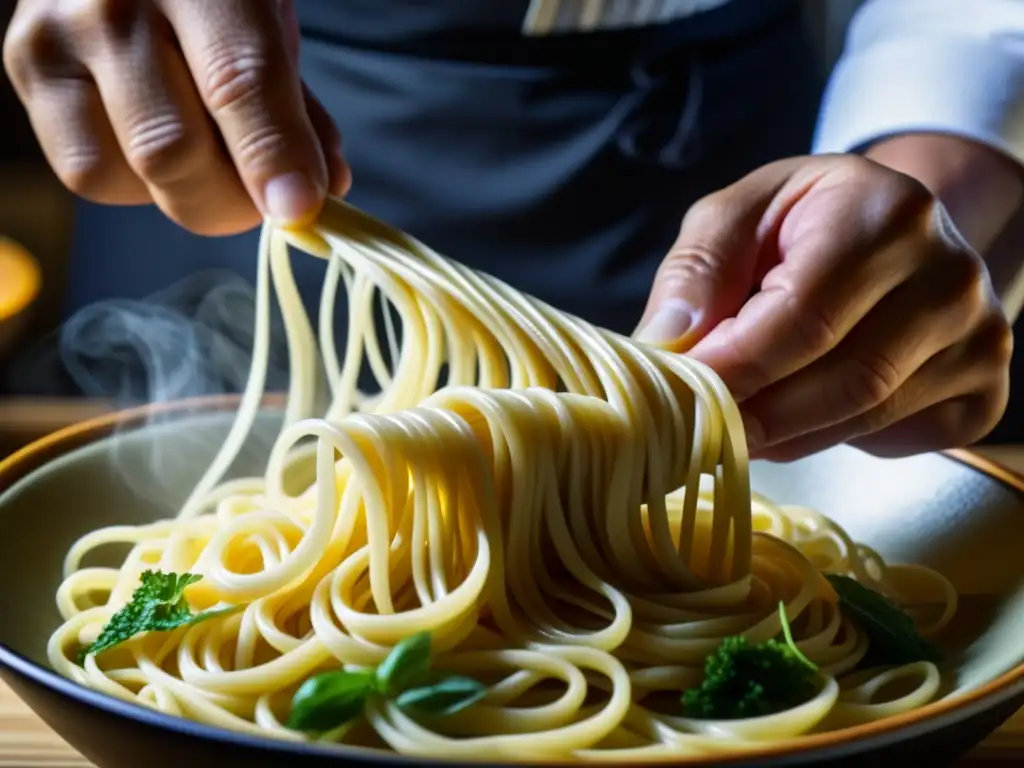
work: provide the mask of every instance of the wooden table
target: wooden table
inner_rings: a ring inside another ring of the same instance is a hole
[[[91,764],[79,755],[44,724],[5,686],[0,682],[0,768],[87,768]]]
[[[88,768],[91,764],[81,757],[35,716],[7,687],[0,683],[0,768]],[[0,456],[32,440],[69,424],[99,415],[112,409],[109,404],[100,402],[0,401]],[[1001,739],[1013,748],[985,746],[969,759],[962,761],[960,768],[999,768],[1024,765],[1024,713],[1014,718],[1011,730]],[[999,446],[984,449],[980,452],[1012,469],[1024,473],[1024,446]]]

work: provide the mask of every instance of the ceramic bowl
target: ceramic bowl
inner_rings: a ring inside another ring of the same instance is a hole
[[[294,768],[318,766],[427,765],[431,762],[345,748],[290,744],[232,733],[164,715],[82,688],[56,675],[46,666],[46,639],[60,621],[53,601],[65,552],[76,538],[93,528],[116,523],[139,523],[172,514],[220,445],[233,416],[234,399],[219,399],[146,408],[99,418],[40,440],[0,464],[0,674],[40,717],[100,768],[159,768],[284,765]],[[898,460],[880,460],[848,448],[838,448],[792,464],[758,464],[753,469],[753,487],[777,501],[813,506],[839,521],[855,538],[872,546],[890,561],[921,563],[942,571],[961,592],[960,617],[944,639],[951,688],[940,699],[919,710],[877,723],[770,744],[761,752],[691,761],[686,765],[779,767],[883,764],[946,765],[978,743],[1024,703],[1024,479],[969,453],[933,454]],[[268,409],[235,470],[248,473],[258,472],[277,426],[277,412]]]

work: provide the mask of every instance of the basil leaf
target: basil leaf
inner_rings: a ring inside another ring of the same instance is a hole
[[[323,732],[344,724],[358,717],[363,711],[367,698],[374,690],[374,670],[338,671],[321,674],[307,679],[294,694],[287,724],[289,728],[302,731]]]
[[[936,647],[920,636],[912,619],[898,606],[879,593],[849,577],[837,574],[825,574],[840,598],[840,606],[847,611],[853,621],[868,635],[870,643],[869,655],[882,664],[904,664],[919,661],[940,662],[941,657]]]
[[[448,716],[464,709],[478,702],[485,696],[487,689],[482,683],[464,676],[449,676],[432,685],[408,689],[397,697],[396,702],[400,707],[438,716]]]
[[[405,638],[396,645],[376,670],[376,686],[378,691],[389,696],[394,696],[409,688],[420,684],[426,679],[429,669],[431,649],[431,635],[426,632],[420,632]]]

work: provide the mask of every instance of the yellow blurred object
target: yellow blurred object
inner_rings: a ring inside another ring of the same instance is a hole
[[[13,345],[26,323],[29,309],[39,294],[42,283],[41,271],[38,263],[24,247],[12,240],[0,236],[0,356],[4,355]]]

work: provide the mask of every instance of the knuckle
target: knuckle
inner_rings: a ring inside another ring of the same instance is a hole
[[[941,311],[950,319],[954,318],[965,327],[970,327],[1000,304],[992,288],[990,275],[982,258],[972,250],[960,248],[941,241],[925,242],[920,245],[922,261],[914,279],[930,307]]]
[[[51,18],[44,16],[27,16],[14,18],[5,34],[3,46],[3,60],[4,68],[12,84],[20,91],[35,77],[39,76],[57,60],[63,58],[63,36],[56,22]]]
[[[850,153],[831,156],[830,163],[837,173],[842,174],[853,180],[875,180],[879,173],[879,169],[865,158],[857,154]]]
[[[982,259],[974,253],[967,254],[957,254],[957,258],[948,259],[944,267],[953,273],[957,284],[967,291],[974,291],[987,286],[989,282],[988,271]]]
[[[852,408],[858,412],[867,412],[866,416],[875,428],[890,417],[886,403],[899,387],[900,377],[898,369],[891,361],[880,355],[858,357],[851,361],[849,369],[841,379],[840,395],[843,408]]]
[[[106,174],[106,168],[99,148],[88,143],[78,143],[54,150],[50,159],[54,172],[63,185],[72,192],[88,199],[93,199],[100,193]]]
[[[900,218],[913,219],[932,209],[937,199],[928,187],[916,178],[907,174],[871,163],[864,163],[861,173],[865,179],[870,181],[877,190],[881,200],[888,203],[892,211]]]
[[[251,172],[258,172],[265,167],[273,164],[275,159],[287,153],[289,145],[288,139],[276,125],[264,124],[252,128],[236,142],[234,149],[239,166]]]
[[[922,291],[926,292],[928,304],[936,310],[940,310],[950,321],[960,324],[961,328],[969,329],[994,310],[998,311],[998,301],[995,297],[987,270],[980,258],[970,254],[960,254],[954,257],[948,255],[944,259],[941,255],[931,259],[928,265],[916,278]]]
[[[987,286],[989,282],[989,274],[983,259],[969,247],[946,237],[933,228],[923,246],[929,252],[925,270],[937,282],[951,286],[963,292],[976,290],[981,287]],[[940,218],[946,214],[935,214]],[[939,212],[945,209],[936,208]]]
[[[702,285],[716,285],[722,278],[720,267],[721,257],[713,250],[701,244],[687,243],[686,246],[675,246],[658,268],[658,281],[668,287],[681,287],[697,281]]]
[[[822,353],[833,348],[839,339],[839,334],[836,321],[832,314],[826,311],[811,297],[797,292],[787,286],[781,286],[777,289],[781,292],[788,315],[808,352]]]
[[[857,170],[851,172],[860,183],[871,190],[870,205],[873,211],[884,212],[883,219],[887,225],[902,228],[912,223],[929,219],[937,201],[935,195],[919,180],[909,175],[865,161]]]
[[[728,191],[720,191],[705,196],[696,201],[687,211],[684,219],[683,226],[688,227],[692,226],[697,229],[705,227],[719,227],[722,221],[732,218],[730,214],[732,205]]]
[[[65,2],[69,17],[75,21],[75,30],[91,30],[106,36],[121,36],[130,30],[138,17],[143,5],[136,0],[73,0],[73,2]]]
[[[952,271],[954,280],[955,302],[966,312],[968,317],[972,319],[976,318],[990,305],[996,303],[991,286],[989,274],[981,258],[975,255],[971,254],[965,257],[954,260],[956,264]]]
[[[938,200],[928,187],[915,177],[903,173],[887,174],[893,185],[893,193],[908,213],[920,213],[931,210]]]
[[[940,422],[943,426],[942,435],[946,447],[961,447],[973,444],[987,436],[997,425],[1005,412],[1009,397],[1009,385],[992,387],[980,393],[943,404],[946,412],[940,417]]]
[[[734,398],[741,400],[756,392],[762,391],[775,380],[768,362],[762,357],[763,350],[752,349],[750,344],[736,334],[730,332],[722,344],[733,361],[728,371],[723,377]]]
[[[202,90],[203,96],[212,111],[228,111],[251,102],[263,93],[271,76],[268,51],[256,43],[236,43],[223,41],[206,51],[204,57]]]
[[[995,371],[1002,372],[1009,368],[1014,353],[1014,336],[1012,326],[1001,311],[995,310],[980,325],[975,335],[979,346],[979,355],[981,359],[989,363]]]
[[[139,176],[159,184],[178,180],[195,166],[196,146],[185,124],[178,115],[163,113],[136,120],[128,132],[128,137],[125,143],[125,156],[130,166]]]

